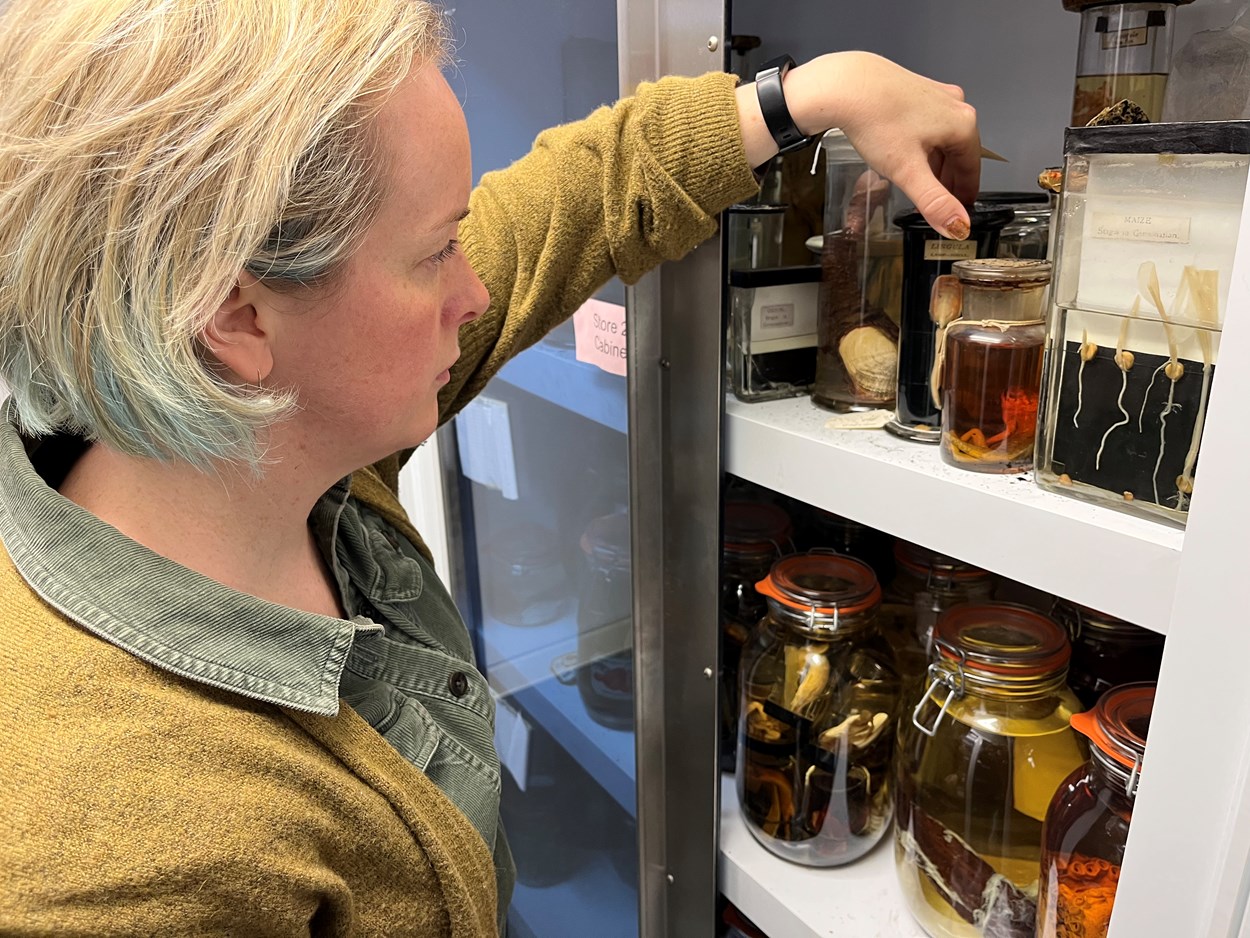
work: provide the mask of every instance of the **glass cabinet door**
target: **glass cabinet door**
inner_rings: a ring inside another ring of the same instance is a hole
[[[597,938],[635,938],[639,934],[634,712],[626,377],[592,362],[579,360],[571,321],[513,360],[454,422],[459,471],[456,487],[465,573],[460,592],[482,667],[498,700],[496,743],[503,766],[502,815],[519,875],[508,919],[512,938],[582,936],[592,926]],[[523,156],[542,129],[580,118],[618,97],[616,0],[500,0],[459,5],[452,14],[461,62],[449,79],[462,101],[471,133],[474,180]],[[580,314],[624,318],[624,287],[613,281]]]

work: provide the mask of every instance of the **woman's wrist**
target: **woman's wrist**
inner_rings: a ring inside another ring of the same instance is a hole
[[[782,84],[787,108],[795,125],[805,136],[817,135],[839,125],[858,94],[854,86],[855,71],[848,59],[863,53],[834,53],[821,56],[786,72]],[[737,97],[740,126],[748,158],[752,166],[760,166],[778,153],[778,147],[763,117],[755,83],[738,86]]]

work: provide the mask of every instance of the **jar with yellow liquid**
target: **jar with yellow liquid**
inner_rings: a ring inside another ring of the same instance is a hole
[[[909,718],[902,720],[898,743],[895,842],[896,867],[908,909],[931,938],[1034,938],[1043,821],[1050,802],[1062,781],[1086,759],[1084,742],[1070,727],[1071,716],[1083,708],[1065,683],[1070,653],[1067,634],[1059,624],[1030,608],[1006,603],[966,603],[943,612],[935,627],[936,662],[930,666],[930,684]]]

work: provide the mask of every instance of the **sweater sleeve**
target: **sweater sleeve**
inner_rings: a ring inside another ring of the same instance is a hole
[[[631,284],[661,262],[680,258],[715,232],[718,213],[756,191],[758,185],[746,158],[739,127],[732,74],[712,73],[696,78],[671,77],[640,86],[635,94],[580,121],[546,131],[538,137],[530,153],[506,169],[485,175],[471,196],[470,215],[461,226],[461,241],[469,259],[490,292],[491,304],[485,313],[460,331],[461,357],[440,397],[440,423],[451,419],[507,361],[568,317],[614,275]]]

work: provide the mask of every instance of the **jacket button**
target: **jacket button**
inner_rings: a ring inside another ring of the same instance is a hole
[[[459,698],[463,697],[468,692],[469,686],[469,682],[467,676],[462,672],[453,672],[448,679],[448,686],[451,693],[454,697]]]

